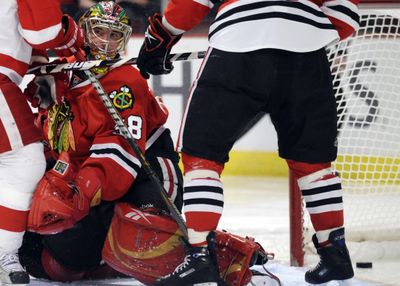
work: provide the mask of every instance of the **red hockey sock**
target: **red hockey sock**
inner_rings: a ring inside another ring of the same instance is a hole
[[[311,221],[315,230],[316,231],[319,243],[323,244],[327,243],[330,232],[343,226],[344,221],[343,214],[343,206],[341,181],[337,174],[330,169],[331,163],[313,164],[288,160],[287,161],[292,173],[297,179],[298,185],[306,204],[306,207],[310,215]]]
[[[195,246],[202,246],[206,245],[206,237],[209,232],[216,229],[222,213],[224,201],[223,194],[223,185],[220,179],[220,175],[223,169],[224,164],[196,157],[183,153],[182,156],[185,172],[184,193],[183,197],[185,208],[184,206],[186,220],[189,231],[189,242]]]

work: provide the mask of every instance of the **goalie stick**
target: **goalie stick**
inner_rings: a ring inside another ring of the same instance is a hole
[[[79,61],[70,63],[58,64],[48,64],[34,67],[28,70],[27,74],[40,75],[50,74],[65,71],[75,71],[80,70],[82,71],[89,70],[96,67],[108,67],[112,69],[122,65],[133,65],[137,63],[137,57],[132,58],[126,58],[111,60],[103,60],[83,61]],[[183,61],[195,59],[201,59],[205,57],[206,51],[198,51],[196,52],[191,52],[171,54],[169,58],[170,62],[179,61]]]
[[[100,82],[90,70],[84,70],[84,72],[88,77],[103,103],[106,108],[108,112],[114,120],[118,129],[122,136],[126,139],[133,150],[137,156],[144,170],[151,180],[156,186],[173,219],[176,221],[185,238],[188,239],[188,233],[186,225],[180,213],[174,204],[169,198],[166,191],[162,185],[159,179],[152,168],[138,145],[129,130],[124,123],[121,116],[112,103],[106,92]]]

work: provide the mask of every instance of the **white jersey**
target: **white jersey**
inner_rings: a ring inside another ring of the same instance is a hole
[[[333,42],[348,36],[359,27],[359,18],[356,0],[333,0],[329,1],[321,0],[312,1],[304,0],[292,1],[270,0],[230,0],[223,3],[219,9],[216,17],[209,30],[209,38],[210,46],[221,50],[233,52],[244,52],[267,48],[272,48],[298,52],[305,52],[317,50]],[[200,0],[170,1],[166,8],[163,23],[172,33],[177,34],[184,32],[192,28],[200,22],[213,6],[212,1]]]
[[[15,83],[20,84],[22,78],[25,74],[30,62],[32,53],[32,47],[40,49],[55,46],[53,43],[62,33],[61,19],[62,14],[54,0],[50,1],[49,0],[43,1],[51,3],[46,5],[41,0],[41,6],[34,10],[32,7],[38,6],[37,0],[24,1],[10,0],[6,0],[1,2],[0,17],[0,43],[0,73],[5,75]]]

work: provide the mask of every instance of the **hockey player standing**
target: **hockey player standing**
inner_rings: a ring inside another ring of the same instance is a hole
[[[178,147],[182,154],[184,169],[184,208],[191,246],[183,263],[170,275],[159,280],[157,285],[190,285],[198,283],[220,284],[216,267],[212,264],[210,250],[207,246],[207,238],[210,232],[216,229],[223,209],[223,187],[220,177],[232,146],[249,123],[260,112],[269,113],[278,135],[279,155],[286,160],[291,172],[296,176],[316,233],[312,238],[321,260],[315,268],[306,272],[305,281],[315,284],[352,278],[354,274],[344,238],[342,192],[340,179],[331,168],[331,163],[337,156],[336,133],[337,135],[335,101],[330,70],[324,46],[347,37],[359,27],[358,0],[315,1],[215,0],[175,0],[168,3],[163,16],[156,14],[149,18],[149,24],[139,56],[138,65],[143,76],[148,78],[150,74],[169,74],[173,67],[168,58],[171,49],[183,33],[193,28],[207,15],[215,3],[222,2],[215,19],[209,30],[209,48],[192,88],[182,123]]]
[[[73,55],[84,41],[79,29],[71,18],[61,13],[58,1],[50,0],[10,0],[1,2],[0,17],[0,37],[1,41],[0,52],[0,187],[0,282],[8,284],[24,284],[29,283],[29,277],[21,266],[16,253],[21,244],[33,192],[45,169],[45,161],[43,153],[43,145],[39,143],[40,135],[33,123],[33,116],[30,108],[18,86],[26,72],[31,61],[32,47],[40,49],[54,48],[55,52],[61,55]]]

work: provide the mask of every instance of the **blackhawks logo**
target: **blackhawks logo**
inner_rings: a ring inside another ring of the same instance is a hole
[[[109,95],[110,99],[111,98],[114,105],[119,111],[122,111],[129,108],[132,108],[134,102],[134,98],[130,88],[127,86],[123,86],[118,90],[112,91]]]

